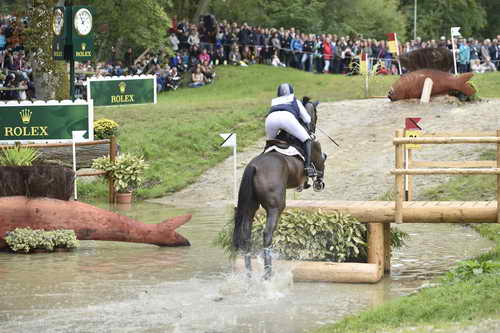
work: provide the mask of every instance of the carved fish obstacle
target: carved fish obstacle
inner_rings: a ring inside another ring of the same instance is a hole
[[[69,201],[47,198],[29,198],[21,196],[13,197],[0,197],[0,248],[7,246],[3,238],[6,233],[17,228],[25,228],[51,230],[62,229],[69,229],[74,230],[79,240],[100,240],[154,244],[160,246],[190,246],[189,241],[175,230],[192,218],[190,214],[171,218],[157,224],[146,224],[122,215],[81,202]]]

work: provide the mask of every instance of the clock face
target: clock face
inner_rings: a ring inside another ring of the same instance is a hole
[[[76,13],[74,17],[74,26],[77,32],[81,35],[86,35],[90,33],[92,29],[92,15],[91,13],[88,9],[84,8],[80,8]]]
[[[64,24],[64,13],[61,9],[57,8],[54,13],[53,26],[53,30],[55,35],[60,35],[62,31]]]

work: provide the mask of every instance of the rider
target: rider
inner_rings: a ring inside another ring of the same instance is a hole
[[[297,138],[304,144],[305,158],[305,172],[308,177],[315,177],[315,170],[311,165],[312,140],[307,130],[298,122],[301,121],[309,128],[311,121],[311,117],[301,102],[295,98],[293,88],[289,83],[284,83],[278,86],[277,95],[279,97],[273,99],[271,103],[271,107],[265,121],[265,125],[266,135],[269,140],[275,139],[278,134],[279,130],[283,130]]]

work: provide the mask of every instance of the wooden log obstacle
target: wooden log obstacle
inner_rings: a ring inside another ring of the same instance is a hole
[[[368,225],[368,264],[348,263],[340,263],[328,266],[323,263],[305,264],[298,264],[296,280],[362,283],[371,283],[378,282],[386,272],[390,272],[391,249],[390,244],[390,223],[500,223],[500,140],[500,129],[495,132],[453,133],[427,133],[418,138],[405,138],[403,130],[398,130],[393,141],[395,148],[395,169],[390,171],[395,177],[395,201],[287,201],[287,208],[330,211],[341,211],[349,214]],[[496,175],[497,188],[495,201],[445,201],[413,201],[413,175],[437,175],[439,174],[458,175]],[[414,161],[412,152],[405,147],[410,144],[496,144],[496,161],[432,162]],[[408,192],[405,197],[405,176],[407,176]]]

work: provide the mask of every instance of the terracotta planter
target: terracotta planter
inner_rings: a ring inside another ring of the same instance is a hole
[[[116,195],[116,203],[121,204],[128,204],[132,202],[132,192],[117,192]]]

